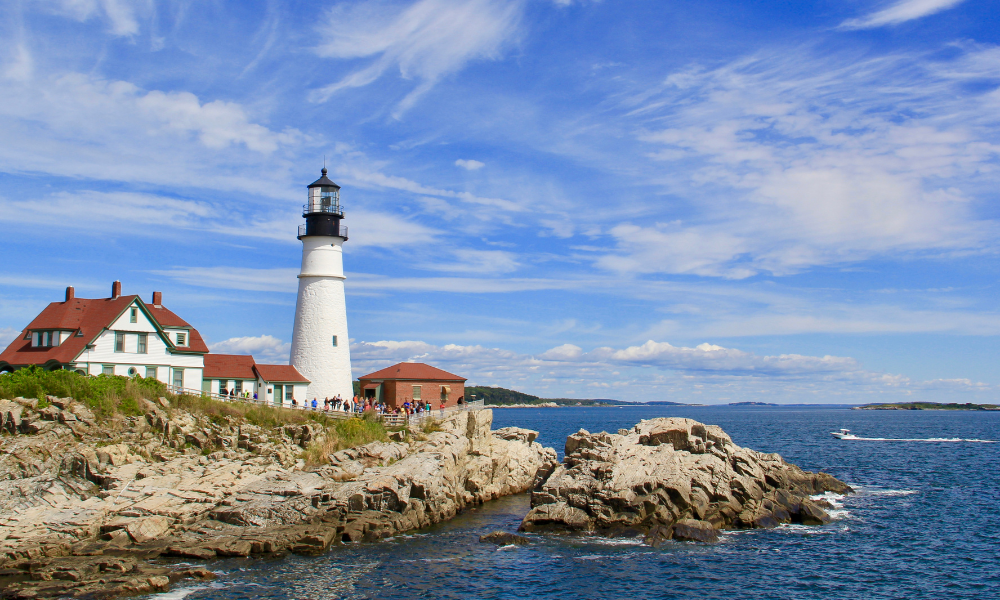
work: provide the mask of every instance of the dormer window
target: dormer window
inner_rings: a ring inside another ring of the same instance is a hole
[[[31,347],[51,347],[59,345],[60,337],[60,331],[34,331],[29,334],[29,338],[31,339]]]
[[[179,346],[186,346],[187,337],[186,333],[182,333],[178,332],[176,335],[176,344]]]

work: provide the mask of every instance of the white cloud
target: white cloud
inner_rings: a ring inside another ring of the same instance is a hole
[[[288,146],[301,141],[302,137],[296,130],[290,129],[280,133],[250,122],[244,110],[239,104],[217,100],[202,104],[195,95],[188,92],[174,92],[166,93],[156,90],[143,94],[134,88],[122,90],[132,96],[141,113],[153,122],[160,122],[163,129],[195,134],[204,145],[213,149],[221,149],[233,144],[244,144],[251,150],[267,154],[274,152],[281,146]]]
[[[474,171],[480,169],[485,166],[485,163],[476,160],[470,159],[458,159],[455,161],[455,165],[469,171]]]
[[[398,67],[402,78],[419,80],[417,87],[406,96],[398,106],[397,115],[407,109],[442,78],[463,68],[468,62],[479,59],[497,59],[516,35],[523,8],[523,0],[419,0],[410,4],[375,2],[371,0],[354,4],[340,3],[328,11],[326,22],[320,29],[326,41],[315,49],[320,56],[343,59],[375,58],[369,65],[313,93],[312,100],[323,102],[340,90],[368,85],[380,78],[388,68]]]
[[[5,348],[19,336],[21,330],[17,330],[11,327],[0,327],[0,348]]]
[[[930,397],[939,392],[945,395],[966,392],[993,398],[998,390],[986,384],[961,379],[951,380],[913,381],[904,376],[866,371],[853,358],[828,356],[821,357],[792,354],[766,356],[705,343],[691,348],[650,340],[644,344],[617,349],[605,347],[586,352],[573,344],[564,344],[534,356],[479,345],[465,346],[453,344],[438,346],[419,341],[393,341],[359,342],[352,344],[352,361],[358,376],[398,362],[426,362],[469,378],[469,385],[497,385],[550,397],[562,397],[574,389],[601,388],[600,396],[635,401],[662,399],[696,402],[732,398],[801,403],[820,402],[867,402],[896,397]]]
[[[863,17],[845,20],[838,28],[844,29],[865,29],[897,24],[920,18],[955,7],[965,0],[899,0],[882,9],[874,12]]]
[[[209,345],[212,353],[221,354],[253,354],[256,362],[264,364],[288,364],[290,348],[291,344],[269,335],[236,337]]]

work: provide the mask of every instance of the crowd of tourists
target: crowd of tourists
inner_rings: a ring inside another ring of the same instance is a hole
[[[373,398],[360,398],[356,395],[352,398],[345,399],[338,395],[333,398],[325,398],[321,401],[317,398],[303,402],[302,408],[329,412],[333,411],[349,413],[360,413],[372,411],[380,415],[389,415],[420,416],[432,413],[434,409],[432,402],[416,399],[402,398],[403,402],[400,406],[389,407],[383,402],[378,402]],[[248,400],[252,398],[255,402],[258,398],[256,392],[239,392],[235,390],[221,390],[219,395]],[[439,406],[440,414],[444,416],[446,405],[443,399]],[[292,398],[291,405],[296,408],[300,406],[298,399]],[[457,402],[460,407],[464,402],[464,397],[460,397]]]

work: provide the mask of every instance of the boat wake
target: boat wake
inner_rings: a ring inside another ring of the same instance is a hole
[[[901,442],[958,442],[981,443],[998,443],[994,440],[967,438],[887,438],[869,437],[852,436],[839,439],[866,441]]]

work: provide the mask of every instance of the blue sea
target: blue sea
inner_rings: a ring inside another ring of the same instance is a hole
[[[321,599],[343,598],[566,599],[587,598],[628,599],[661,598],[704,599],[973,599],[1000,598],[1000,443],[965,442],[891,441],[939,438],[1000,440],[1000,412],[876,411],[805,407],[697,407],[645,406],[616,408],[495,409],[494,428],[513,425],[541,431],[539,441],[561,451],[567,435],[581,428],[614,432],[648,418],[679,415],[722,426],[739,445],[779,454],[805,469],[826,471],[854,486],[858,493],[836,499],[835,522],[823,527],[788,525],[772,530],[727,532],[716,546],[673,541],[653,550],[634,540],[609,540],[594,536],[533,535],[529,546],[500,548],[478,542],[479,536],[497,529],[514,531],[530,506],[527,494],[502,499],[469,511],[448,523],[377,543],[338,545],[323,556],[225,560],[208,564],[220,577],[204,586],[182,587],[158,598],[218,599],[228,598]],[[837,440],[828,433],[844,426],[859,436],[885,440]]]

